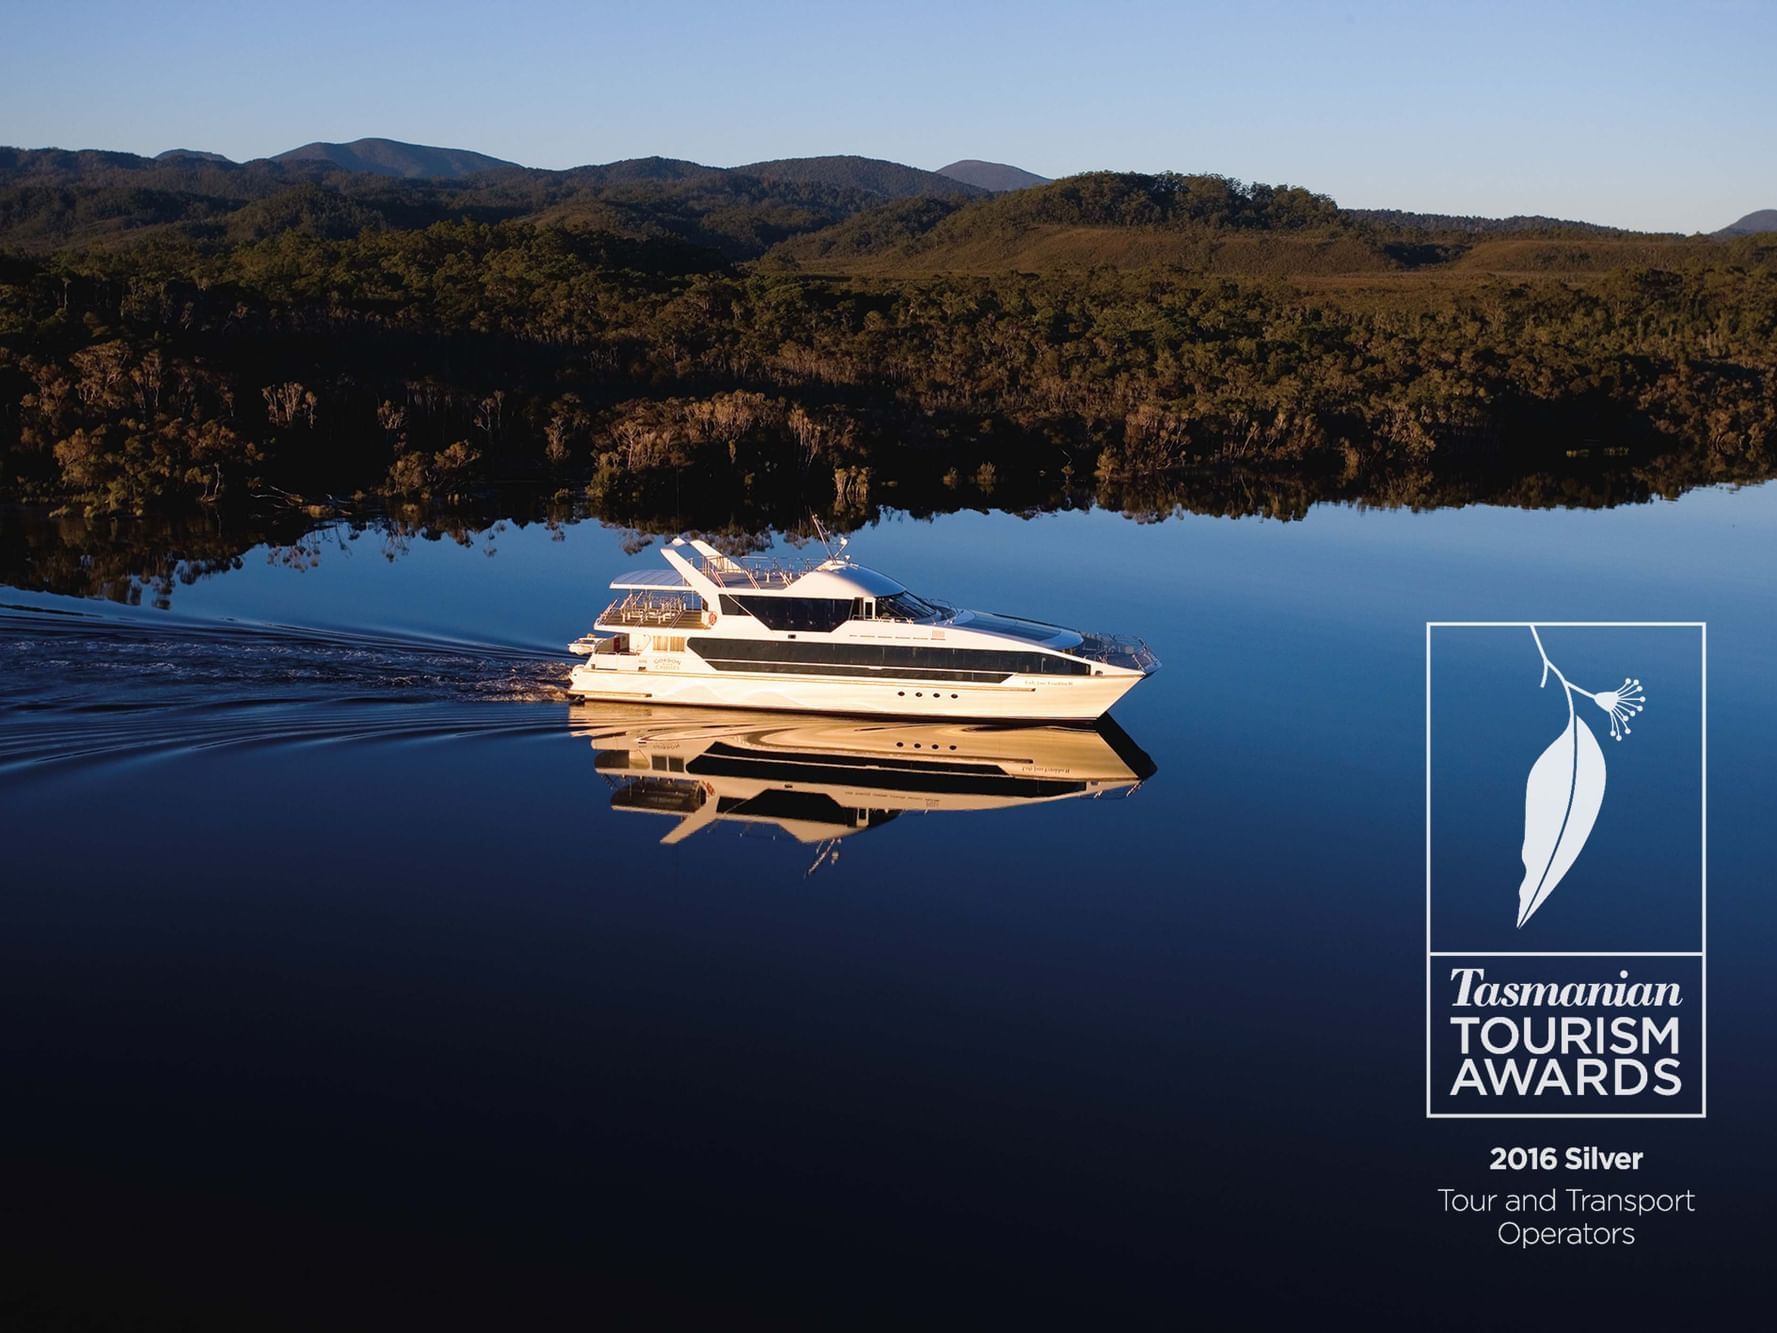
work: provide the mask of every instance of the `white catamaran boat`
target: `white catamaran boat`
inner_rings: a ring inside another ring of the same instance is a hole
[[[1158,660],[1141,640],[1081,632],[1026,619],[959,609],[912,593],[891,578],[853,563],[841,553],[799,565],[761,558],[731,559],[702,541],[676,539],[662,552],[669,568],[636,571],[611,581],[617,597],[598,617],[593,631],[569,647],[586,659],[571,672],[570,692],[588,700],[940,718],[1088,721],[1100,717],[1128,690],[1159,668]]]

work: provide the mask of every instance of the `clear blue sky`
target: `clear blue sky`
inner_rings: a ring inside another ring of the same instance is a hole
[[[177,3],[5,0],[0,6],[0,143],[156,152],[173,146],[214,150],[242,160],[312,141],[377,136],[467,148],[546,168],[660,153],[724,166],[779,156],[854,153],[934,167],[963,156],[1005,161],[1051,176],[1095,168],[1204,171],[1321,189],[1346,205],[1482,214],[1539,213],[1664,230],[1712,230],[1755,208],[1777,207],[1777,0],[1695,0],[1691,3],[1313,3],[972,3],[536,3]]]

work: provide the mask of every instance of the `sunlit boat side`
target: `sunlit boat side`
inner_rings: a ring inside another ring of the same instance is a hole
[[[583,699],[760,709],[919,717],[1075,721],[1095,720],[1160,664],[1143,641],[1115,635],[1087,633],[1024,618],[962,609],[912,594],[905,586],[840,554],[804,563],[727,557],[703,541],[677,539],[662,552],[669,568],[636,571],[611,581],[616,597],[571,649],[586,659],[571,672],[570,691]]]

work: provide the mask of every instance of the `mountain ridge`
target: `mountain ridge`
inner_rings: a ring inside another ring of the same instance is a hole
[[[212,152],[183,148],[167,149],[153,156],[155,162],[191,161],[233,165],[238,165],[224,155]]]
[[[324,162],[355,172],[408,179],[458,179],[484,171],[516,167],[520,164],[465,149],[429,146],[373,137],[342,143],[315,141],[275,155],[269,160],[280,163]]]
[[[1763,209],[1749,213],[1728,226],[1711,234],[1717,237],[1728,237],[1754,235],[1769,232],[1777,232],[1777,209]]]
[[[110,150],[0,147],[0,191],[21,192],[0,200],[6,235],[30,246],[126,234],[167,223],[196,228],[242,204],[311,182],[351,194],[398,227],[462,215],[488,221],[521,215],[652,235],[667,231],[692,244],[709,244],[713,218],[728,259],[753,258],[779,241],[846,223],[845,228],[782,255],[797,262],[860,259],[966,240],[971,263],[1024,263],[1020,234],[1043,228],[1042,263],[1062,262],[1058,228],[1073,233],[1083,263],[1164,262],[1193,263],[1197,244],[1112,243],[1101,233],[1159,229],[1170,234],[1202,206],[1206,225],[1251,229],[1252,209],[1234,197],[1248,186],[1221,176],[1090,172],[1040,184],[997,189],[992,185],[1035,175],[1019,168],[965,158],[938,172],[856,155],[761,160],[727,168],[658,155],[557,169],[529,167],[477,152],[361,138],[348,144],[317,143],[243,162],[201,149],[172,148],[150,157]],[[1479,245],[1592,240],[1601,243],[1679,242],[1682,237],[1541,216],[1490,218],[1393,209],[1341,209],[1326,197],[1285,186],[1253,186],[1265,227],[1326,228],[1396,249],[1390,258],[1411,267],[1445,261]],[[1694,239],[1730,242],[1777,231],[1777,209],[1766,209]],[[972,183],[949,174],[974,166],[1018,173]],[[866,214],[897,202],[920,205],[871,217]],[[1540,254],[1538,268],[1556,260]]]
[[[1281,277],[1312,277],[1433,270],[1451,273],[1595,273],[1628,266],[1681,266],[1740,238],[1644,233],[1538,216],[1495,219],[1387,210],[1341,209],[1330,197],[1295,186],[1245,183],[1223,176],[1094,172],[976,199],[909,201],[881,206],[784,240],[764,258],[768,267],[782,264],[830,274],[902,277],[950,273],[1046,272],[1069,266],[1126,268],[1177,267],[1206,272]]]
[[[1487,235],[1505,235],[1534,232],[1539,233],[1560,230],[1576,234],[1629,236],[1649,234],[1603,224],[1539,215],[1512,215],[1498,218],[1475,215],[1456,215],[1409,210],[1349,208],[1343,210],[1347,215],[1394,227],[1413,228],[1436,232],[1457,232]]]
[[[805,185],[825,185],[853,189],[888,200],[928,195],[942,197],[981,197],[989,191],[936,173],[894,162],[855,155],[824,156],[763,160],[726,169],[738,174]]]
[[[1052,183],[1051,179],[1012,165],[976,159],[961,159],[936,169],[936,173],[996,193],[1028,188]]]

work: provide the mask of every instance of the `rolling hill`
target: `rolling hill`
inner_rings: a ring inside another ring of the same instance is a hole
[[[853,190],[885,200],[926,196],[949,197],[978,197],[989,193],[985,189],[943,175],[892,162],[856,156],[827,156],[760,161],[731,168],[733,172],[772,181],[787,181],[804,185],[820,185]]]
[[[856,236],[877,221],[874,212],[827,230],[788,240],[767,255],[765,264],[789,259],[808,271],[890,278],[951,274],[995,275],[1008,272],[1043,273],[1069,267],[1146,268],[1175,267],[1216,274],[1281,277],[1382,273],[1401,267],[1380,247],[1350,236],[1303,236],[1171,231],[1148,227],[1039,225],[1009,234],[978,233],[922,245],[916,243],[885,251],[847,254],[829,238],[843,226]]]
[[[196,161],[234,165],[232,160],[221,154],[199,150],[176,148],[158,153],[153,160],[158,162],[177,161]]]
[[[1713,234],[1718,237],[1732,237],[1777,232],[1777,209],[1764,209],[1746,215],[1735,222]]]
[[[1369,220],[1390,228],[1484,236],[1537,235],[1562,234],[1631,237],[1634,232],[1600,224],[1535,215],[1516,215],[1504,218],[1429,213],[1394,209],[1346,209],[1348,216]]]
[[[772,253],[775,258],[871,273],[1040,271],[1066,264],[1125,266],[1177,265],[1219,271],[1270,272],[1349,272],[1393,267],[1378,246],[1358,235],[1329,198],[1293,187],[1245,186],[1223,177],[1098,172],[968,201],[948,209],[887,206],[842,222],[830,231],[794,238]]]
[[[550,172],[529,168],[520,169],[537,175],[558,177],[580,184],[604,186],[671,183],[716,177],[726,174],[725,169],[705,165],[687,160],[652,156],[644,158],[624,159],[605,164],[574,167],[560,172]]]
[[[1011,165],[972,159],[962,159],[937,169],[938,174],[996,193],[1011,191],[1050,183],[1050,179]]]
[[[891,262],[961,207],[961,201],[946,198],[918,197],[890,202],[787,241],[771,252],[773,261],[787,261],[795,266],[833,264],[854,267],[860,259]]]
[[[1673,268],[1708,260],[1726,240],[1647,234],[1535,216],[1494,219],[1340,208],[1329,198],[1297,187],[1244,184],[1222,177],[1099,172],[972,200],[911,200],[887,204],[780,243],[763,262],[818,273],[882,277],[1053,271],[1063,267],[1180,268],[1215,274],[1322,279],[1448,274],[1453,279],[1508,275],[1597,274],[1630,267]]]
[[[355,172],[409,179],[459,179],[479,172],[516,166],[510,162],[468,150],[418,145],[380,138],[364,138],[347,143],[314,142],[273,156],[272,161],[282,163],[324,162]]]

